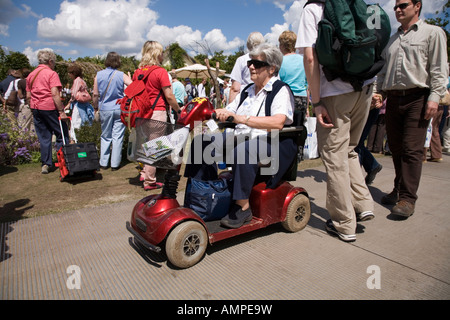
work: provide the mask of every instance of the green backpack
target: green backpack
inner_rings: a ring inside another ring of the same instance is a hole
[[[324,74],[329,82],[338,78],[351,84],[356,91],[361,91],[364,81],[373,78],[383,67],[384,61],[381,57],[381,53],[389,41],[391,30],[389,17],[379,5],[368,5],[362,0],[311,0],[305,6],[311,3],[324,3],[324,18],[319,22],[318,31],[318,36],[315,48],[319,63],[323,66]]]

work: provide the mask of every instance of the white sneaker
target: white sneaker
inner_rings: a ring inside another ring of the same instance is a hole
[[[42,174],[48,174],[49,172],[49,166],[47,165],[43,165],[41,171]]]
[[[353,234],[351,235],[344,234],[338,231],[337,230],[333,224],[332,220],[331,219],[326,221],[326,231],[333,235],[340,237],[338,238],[345,242],[352,242],[356,240],[356,235]]]
[[[357,221],[365,221],[372,220],[375,216],[373,212],[371,211],[364,211],[364,212],[356,214]]]

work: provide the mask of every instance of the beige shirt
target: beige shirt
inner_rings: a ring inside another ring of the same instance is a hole
[[[395,90],[403,90],[415,88],[430,88],[430,95],[428,101],[439,102],[440,98],[444,96],[448,79],[447,48],[447,40],[444,32],[440,27],[429,25],[421,19],[405,33],[400,27],[391,38],[383,53],[383,57],[386,61],[385,66],[378,75],[378,84],[381,84],[382,91]]]

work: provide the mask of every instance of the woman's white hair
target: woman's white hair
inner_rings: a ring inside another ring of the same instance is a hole
[[[275,69],[274,76],[278,76],[279,70],[280,70],[283,59],[283,55],[279,49],[277,47],[267,43],[265,43],[258,46],[252,50],[249,54],[252,58],[259,56],[263,56],[264,57],[266,62],[271,66],[275,67]]]
[[[249,51],[251,51],[256,47],[261,44],[265,42],[264,36],[259,32],[252,32],[249,36],[247,40],[247,47]]]
[[[56,63],[56,55],[52,49],[42,49],[38,52],[37,56],[39,63],[40,64],[44,64],[48,65],[50,61],[55,61]]]

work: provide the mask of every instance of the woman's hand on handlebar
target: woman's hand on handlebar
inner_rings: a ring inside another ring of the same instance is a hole
[[[216,120],[220,122],[235,122],[235,117],[237,116],[233,113],[225,109],[217,109],[216,111],[215,109],[216,116]]]

